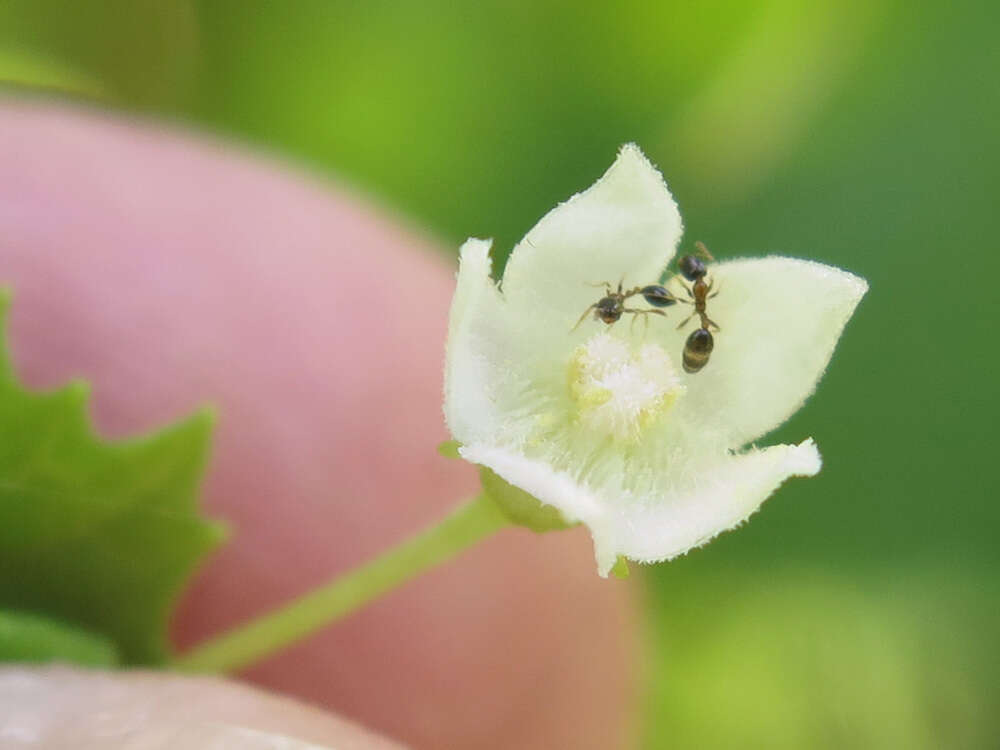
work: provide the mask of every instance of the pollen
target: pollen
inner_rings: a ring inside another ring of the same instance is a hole
[[[638,441],[649,427],[664,416],[685,390],[670,357],[660,345],[649,343],[634,347],[628,342],[605,332],[596,335],[575,350],[568,366],[568,387],[575,408],[578,426],[585,430],[606,434],[620,441]]]

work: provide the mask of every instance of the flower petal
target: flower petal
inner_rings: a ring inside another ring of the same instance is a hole
[[[602,295],[592,284],[606,282],[616,285],[623,277],[627,286],[654,284],[673,255],[682,230],[678,209],[661,175],[634,144],[622,147],[615,164],[590,188],[548,212],[514,249],[504,273],[503,284],[504,295],[510,304],[544,318],[561,330],[570,328],[580,314]]]
[[[611,535],[598,533],[606,526],[605,498],[600,497],[565,472],[554,469],[549,462],[528,457],[519,452],[487,443],[464,445],[459,451],[466,460],[489,468],[504,480],[528,493],[544,504],[557,508],[569,524],[581,522],[589,526],[594,542],[599,574],[605,577],[616,561],[616,554],[610,546],[601,543]]]
[[[468,461],[488,467],[509,483],[527,492],[544,504],[553,506],[560,510],[568,521],[591,524],[599,520],[605,513],[604,501],[595,493],[583,486],[567,473],[555,470],[549,462],[528,457],[517,451],[487,443],[463,445],[458,452]]]
[[[490,356],[502,342],[505,334],[499,331],[491,332],[491,326],[502,326],[502,300],[490,275],[489,240],[470,239],[460,249],[460,265],[450,314],[445,369],[445,415],[450,432],[461,442],[473,442],[484,437],[497,434],[500,416],[491,395],[494,382],[499,374],[497,368],[498,359]]]
[[[790,476],[814,476],[821,467],[821,458],[811,438],[798,445],[778,445],[725,457],[680,486],[675,486],[669,495],[617,507],[600,531],[610,538],[599,539],[595,528],[595,548],[609,550],[604,553],[604,567],[599,571],[603,576],[610,567],[607,561],[612,553],[642,562],[657,562],[675,557],[707,542],[720,533],[733,528],[745,520]]]
[[[469,461],[487,466],[508,482],[523,489],[545,504],[555,506],[571,522],[581,521],[590,528],[594,541],[599,575],[606,576],[620,554],[641,562],[656,562],[680,555],[744,521],[790,476],[813,476],[821,468],[821,458],[811,439],[799,445],[779,445],[734,456],[726,455],[694,475],[687,475],[683,484],[675,485],[663,496],[638,498],[604,488],[594,489],[582,485],[567,473],[556,470],[546,461],[529,458],[518,452],[486,444],[464,445],[460,453]]]
[[[843,329],[868,286],[863,279],[836,268],[813,262],[779,257],[745,259],[710,265],[709,277],[719,294],[708,301],[707,315],[720,326],[709,363],[698,373],[686,375],[687,394],[678,404],[672,418],[686,426],[686,431],[712,435],[724,441],[724,446],[736,450],[776,428],[800,408],[813,391],[828,363]],[[660,335],[672,339],[667,345],[680,355],[686,338],[697,325],[693,322],[681,330]]]
[[[452,435],[461,443],[488,442],[505,445],[522,445],[538,432],[540,414],[561,412],[549,402],[567,399],[566,370],[575,341],[561,324],[553,337],[552,326],[539,325],[522,311],[508,304],[490,277],[489,242],[472,239],[461,248],[458,282],[450,316],[445,372],[445,417]]]

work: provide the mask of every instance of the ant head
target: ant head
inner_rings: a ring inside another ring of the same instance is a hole
[[[622,315],[624,306],[622,302],[619,298],[612,296],[607,296],[598,301],[594,307],[596,316],[602,321],[609,325],[619,320]]]
[[[689,282],[693,282],[707,274],[707,269],[703,260],[695,255],[688,254],[680,258],[678,265],[680,272]]]

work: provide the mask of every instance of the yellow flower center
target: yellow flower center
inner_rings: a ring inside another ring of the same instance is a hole
[[[644,344],[635,349],[625,341],[605,332],[594,336],[574,351],[568,370],[569,390],[576,407],[578,421],[585,429],[607,433],[620,440],[637,441],[646,429],[671,408],[684,389],[668,354],[657,344]]]

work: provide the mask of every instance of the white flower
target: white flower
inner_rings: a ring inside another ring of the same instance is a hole
[[[822,462],[814,443],[746,448],[797,411],[820,379],[843,328],[868,286],[861,278],[815,262],[776,257],[710,263],[708,277],[719,294],[708,301],[708,314],[719,326],[710,360],[700,372],[689,374],[681,368],[681,354],[698,317],[679,331],[677,325],[694,310],[681,303],[664,309],[668,317],[629,315],[611,326],[590,317],[571,331],[581,314],[605,293],[592,285],[624,279],[625,289],[656,283],[671,260],[681,234],[680,213],[661,176],[635,146],[628,145],[596,185],[549,212],[514,249],[499,287],[490,279],[489,241],[471,239],[462,247],[458,283],[452,307],[446,365],[445,414],[461,455],[561,512],[565,520],[587,524],[593,536],[599,572],[605,576],[620,556],[647,563],[672,558],[743,522],[789,476],[814,476]],[[639,294],[626,301],[632,309],[651,309]],[[676,281],[667,286],[682,298],[688,297]]]

